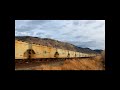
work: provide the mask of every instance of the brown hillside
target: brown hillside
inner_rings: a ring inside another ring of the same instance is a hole
[[[26,42],[38,44],[52,47],[57,48],[69,50],[82,52],[89,53],[97,53],[95,51],[88,48],[84,48],[78,47],[74,45],[69,43],[63,42],[60,41],[47,38],[42,38],[27,36],[16,36],[15,39],[18,40],[25,41]]]

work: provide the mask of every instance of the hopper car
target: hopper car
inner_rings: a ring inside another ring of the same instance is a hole
[[[38,44],[26,42],[19,40],[15,40],[15,58],[16,60],[25,59],[43,59],[52,58],[50,59],[59,58],[64,58],[62,59],[67,58],[73,58],[88,57],[93,57],[97,55],[95,54],[91,54],[80,52],[68,50],[61,49],[52,47],[50,47]]]

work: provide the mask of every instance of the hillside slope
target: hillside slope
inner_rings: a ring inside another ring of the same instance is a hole
[[[88,48],[84,48],[78,47],[72,44],[66,42],[62,42],[60,41],[47,38],[42,38],[27,36],[16,36],[15,39],[18,40],[25,41],[26,42],[38,44],[52,47],[57,48],[69,50],[81,52],[90,53],[97,53],[95,51]]]

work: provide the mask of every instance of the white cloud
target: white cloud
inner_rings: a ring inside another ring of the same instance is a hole
[[[15,35],[18,36],[18,35],[21,36],[25,35],[36,36],[44,38],[49,38],[56,39],[62,41],[70,42],[78,46],[85,46],[89,48],[96,49],[104,49],[105,47],[105,20],[36,20],[18,20],[16,21],[15,22]]]

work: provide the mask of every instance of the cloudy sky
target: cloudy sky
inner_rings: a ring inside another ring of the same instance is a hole
[[[87,47],[93,49],[105,49],[105,20],[15,20],[15,36],[32,36],[44,38],[49,38],[65,42],[68,42],[77,46],[85,48]]]

